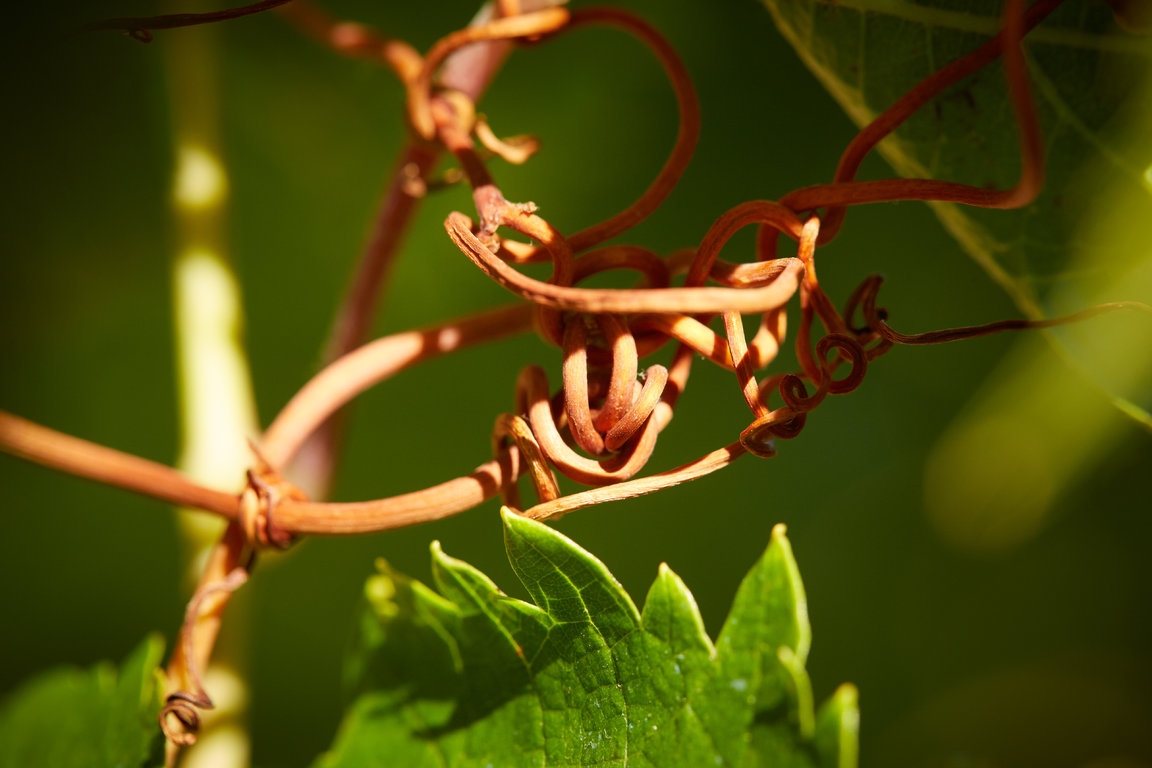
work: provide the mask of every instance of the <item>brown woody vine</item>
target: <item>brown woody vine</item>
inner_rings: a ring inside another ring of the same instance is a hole
[[[869,278],[838,308],[817,281],[816,250],[837,236],[852,205],[903,200],[944,201],[988,208],[1017,208],[1029,204],[1042,189],[1045,159],[1022,47],[1025,34],[1061,4],[1061,0],[1007,1],[999,35],[923,80],[859,133],[843,152],[832,182],[796,190],[775,201],[750,201],[719,214],[696,248],[663,255],[637,245],[602,245],[650,215],[679,182],[700,133],[700,113],[691,79],[672,46],[642,18],[616,8],[568,9],[527,0],[501,0],[492,18],[446,35],[424,55],[361,24],[335,21],[307,1],[268,0],[223,12],[100,21],[91,29],[118,29],[147,42],[153,30],[224,20],[277,7],[295,25],[339,54],[379,61],[404,84],[411,136],[378,217],[375,233],[338,316],[324,368],[298,390],[253,446],[247,485],[239,491],[203,487],[171,468],[84,441],[0,411],[0,449],[53,468],[224,517],[230,524],[208,558],[167,671],[170,694],[160,722],[173,746],[192,743],[210,697],[200,682],[230,593],[246,582],[260,548],[288,546],[301,536],[358,534],[417,524],[465,511],[495,496],[525,516],[547,521],[586,506],[647,494],[710,474],[747,453],[771,458],[778,440],[795,438],[826,397],[848,393],[860,386],[870,365],[896,345],[941,343],[1009,330],[1045,327],[1135,304],[1115,303],[1046,321],[1017,320],[910,335],[894,331],[877,299],[882,279]],[[578,232],[565,236],[538,213],[533,203],[506,201],[489,168],[491,158],[524,163],[536,148],[531,137],[498,138],[474,106],[512,43],[544,44],[553,37],[589,25],[610,25],[636,36],[659,58],[680,107],[677,137],[663,168],[642,195],[626,209]],[[312,450],[330,470],[340,436],[340,409],[371,386],[421,361],[532,329],[558,350],[560,387],[554,391],[544,366],[528,365],[516,380],[514,412],[496,415],[490,457],[469,474],[392,498],[340,503],[311,500],[284,475],[301,450]],[[1012,189],[990,190],[955,181],[924,179],[855,180],[861,161],[886,136],[947,87],[1000,59],[1021,139],[1022,176]],[[469,183],[475,205],[474,216],[452,211],[444,222],[447,235],[468,260],[519,299],[511,305],[366,342],[364,338],[402,234],[418,200],[438,183]],[[691,367],[698,357],[734,373],[735,386],[751,412],[750,423],[732,442],[668,472],[642,474],[687,387]],[[736,263],[720,257],[728,238],[747,225],[759,227],[753,261]],[[801,370],[763,374],[786,342],[789,304],[800,305],[792,341]],[[579,284],[594,274],[620,269],[640,275],[631,289],[593,289]],[[454,157],[458,168],[440,181],[428,176],[444,152]],[[552,265],[546,281],[530,278],[517,267],[541,261]],[[641,362],[669,342],[676,346],[669,366]],[[556,472],[590,489],[561,496]],[[529,479],[534,499],[521,500],[517,480]],[[757,318],[750,340],[743,316]]]

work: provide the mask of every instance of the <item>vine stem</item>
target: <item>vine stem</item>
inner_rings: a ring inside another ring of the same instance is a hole
[[[331,363],[364,343],[389,282],[393,263],[422,199],[412,193],[412,180],[425,178],[444,152],[442,145],[413,136],[400,151],[367,242],[337,311],[324,353],[324,363]],[[453,51],[440,67],[437,83],[444,88],[461,93],[474,103],[479,100],[516,44],[511,39],[484,40]],[[295,480],[315,498],[326,497],[338,456],[344,417],[340,411],[329,416],[300,448],[290,471]],[[334,37],[321,31],[325,24],[331,32],[333,25],[317,13],[308,15],[307,31],[318,39],[331,41]],[[531,12],[557,5],[556,0],[522,0],[519,12]],[[499,11],[490,3],[482,7],[472,22],[473,27],[486,23]],[[298,8],[290,6],[289,18],[299,24],[302,20],[301,9],[312,10],[305,4]],[[388,64],[405,80],[404,68],[392,64]]]
[[[287,463],[316,427],[348,401],[375,384],[415,364],[483,342],[530,329],[532,306],[513,305],[422,329],[384,337],[354,351],[322,370],[299,391],[268,428],[260,454],[275,470]],[[0,410],[0,450],[42,465],[181,506],[201,509],[242,523],[238,493],[212,489],[167,466],[58,432]],[[341,534],[386,529],[435,519],[472,507],[491,497],[519,475],[515,450],[511,462],[487,462],[469,475],[417,492],[386,499],[342,504],[323,504],[285,499],[276,510],[276,526],[289,534]],[[422,499],[430,504],[427,508],[410,506]]]
[[[207,488],[171,467],[100,445],[50,429],[0,410],[0,449],[20,458],[76,476],[129,490],[178,506],[199,508],[232,519],[238,518],[236,494]]]
[[[413,139],[401,152],[363,254],[347,287],[345,297],[337,310],[323,356],[325,362],[330,363],[353,351],[367,338],[382,295],[388,283],[395,255],[403,242],[409,225],[419,207],[420,199],[409,193],[408,186],[413,176],[421,178],[430,172],[440,155],[439,148]],[[310,496],[321,498],[327,497],[339,453],[344,417],[334,411],[300,447],[290,472],[294,479]]]
[[[261,454],[275,469],[287,465],[306,442],[327,419],[360,393],[406,367],[480,343],[528,330],[531,326],[532,307],[525,303],[491,310],[423,329],[404,332],[380,338],[346,354],[323,369],[298,391],[267,428],[261,443]]]

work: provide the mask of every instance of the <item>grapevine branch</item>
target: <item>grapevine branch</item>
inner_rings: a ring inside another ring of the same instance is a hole
[[[427,177],[445,149],[440,143],[413,136],[401,151],[360,262],[351,277],[345,297],[339,307],[323,358],[327,364],[359,347],[365,340],[408,226],[429,186]],[[310,2],[300,0],[283,8],[281,13],[309,36],[345,55],[379,61],[392,70],[402,84],[408,85],[421,74],[425,64],[418,51],[405,42],[389,38],[360,23],[336,21]],[[433,105],[447,94],[458,92],[474,103],[483,94],[512,48],[513,41],[497,37],[479,44],[458,48],[445,57],[435,82],[442,90],[429,97]],[[293,470],[317,495],[325,495],[335,467],[342,428],[342,412],[335,412],[307,440],[294,461]],[[485,121],[477,118],[477,135],[489,147],[497,147],[508,160],[510,150],[492,134]],[[516,6],[525,11],[547,8],[550,0],[525,0]],[[522,142],[515,159],[522,162],[532,151],[532,140]],[[490,7],[483,9],[475,22],[482,23],[490,17]],[[502,5],[495,10],[498,16],[510,15]]]
[[[849,393],[861,385],[870,364],[897,344],[931,344],[1079,321],[1110,310],[1148,307],[1122,301],[1043,321],[1013,320],[911,335],[894,332],[877,300],[881,278],[868,278],[839,312],[816,278],[816,250],[838,234],[849,206],[901,200],[945,201],[989,208],[1013,208],[1031,203],[1042,187],[1045,159],[1022,47],[1024,36],[1058,6],[1061,0],[1008,0],[998,36],[922,81],[857,135],[844,151],[832,182],[796,190],[775,201],[749,201],[720,214],[696,247],[663,257],[637,245],[601,245],[648,217],[677,185],[699,137],[700,113],[691,79],[672,46],[643,19],[618,9],[592,8],[572,12],[543,3],[497,2],[494,14],[439,40],[426,55],[357,23],[335,21],[304,1],[284,11],[297,26],[340,53],[377,61],[397,75],[404,87],[411,133],[329,344],[330,362],[292,397],[255,445],[247,484],[238,494],[200,486],[168,467],[79,440],[0,411],[0,448],[24,459],[174,503],[222,515],[231,522],[205,568],[168,670],[172,695],[161,719],[173,747],[193,741],[199,710],[212,705],[198,678],[211,652],[227,595],[246,580],[257,549],[288,546],[298,536],[357,534],[426,522],[469,509],[501,493],[505,504],[535,519],[552,519],[586,506],[643,495],[706,476],[748,453],[771,458],[778,439],[793,439],[827,396]],[[506,201],[486,161],[496,155],[523,162],[532,143],[500,140],[476,112],[475,103],[513,41],[539,42],[589,24],[612,26],[638,38],[660,59],[680,109],[677,136],[663,168],[633,205],[567,237],[537,213],[535,204]],[[294,458],[324,431],[328,459],[334,446],[332,417],[359,394],[410,365],[533,328],[560,351],[560,387],[554,393],[544,367],[527,365],[515,382],[515,412],[497,415],[492,433],[492,457],[467,475],[391,498],[349,503],[311,501],[285,477]],[[952,181],[924,179],[855,180],[862,158],[941,90],[986,66],[1000,57],[1021,141],[1021,176],[1010,190],[990,190]],[[480,270],[519,299],[516,304],[361,344],[404,230],[427,183],[424,179],[442,152],[452,155],[473,193],[475,217],[452,211],[443,224],[450,241]],[[732,372],[752,419],[737,440],[675,469],[640,477],[683,394],[696,355]],[[759,375],[785,345],[789,304],[797,296],[800,310],[794,342],[800,370]],[[733,234],[752,224],[759,227],[754,262],[735,264],[719,256]],[[639,283],[628,289],[584,288],[579,283],[596,273],[619,270],[635,272]],[[516,267],[537,261],[552,264],[548,280],[531,279]],[[669,365],[640,363],[670,341],[676,343]],[[556,471],[591,489],[561,496]],[[516,482],[528,476],[536,501],[524,507]],[[781,233],[795,243],[795,255],[778,253]],[[756,332],[747,338],[743,315],[759,316]],[[141,30],[166,28],[155,20],[130,20]]]

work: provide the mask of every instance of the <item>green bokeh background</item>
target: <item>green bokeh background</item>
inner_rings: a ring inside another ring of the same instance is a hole
[[[574,513],[557,526],[603,560],[638,600],[666,560],[694,591],[710,631],[718,630],[740,578],[764,549],[773,523],[787,523],[809,596],[815,642],[809,666],[818,700],[844,680],[860,686],[864,766],[1132,766],[1152,764],[1152,638],[1148,484],[1152,442],[1134,426],[1092,474],[1060,498],[1049,525],[1014,548],[977,554],[950,545],[924,515],[924,456],[1017,340],[995,337],[958,345],[898,349],[873,366],[861,390],[825,404],[771,462],[748,458],[704,480],[662,494]],[[153,3],[125,2],[14,10],[4,28],[3,197],[0,209],[0,407],[69,433],[168,463],[178,446],[169,274],[175,234],[168,205],[172,159],[163,55],[166,34],[147,47],[115,35],[70,32],[93,17],[157,13]],[[326,53],[273,15],[218,27],[223,139],[230,178],[230,253],[245,291],[246,336],[263,424],[315,370],[321,343],[403,138],[401,89],[387,71]],[[0,458],[1,691],[49,666],[121,657],[153,628],[174,637],[186,597],[175,517],[165,506],[5,458]],[[697,243],[713,218],[734,204],[827,180],[854,129],[773,29],[767,12],[752,0],[683,4],[644,0],[625,3],[657,24],[681,52],[699,90],[705,127],[694,162],[664,208],[622,239],[663,252]],[[229,627],[247,642],[255,765],[303,766],[330,741],[341,712],[340,665],[363,582],[378,555],[417,578],[427,578],[429,541],[480,567],[513,594],[522,594],[504,558],[496,502],[450,520],[380,535],[308,541],[264,563],[231,610]],[[658,169],[675,134],[674,100],[655,63],[637,43],[613,31],[584,30],[514,55],[481,105],[499,134],[534,132],[545,147],[526,167],[493,166],[508,199],[533,201],[561,231],[570,232],[616,211],[636,196]],[[463,474],[488,457],[491,421],[510,406],[519,367],[540,362],[557,381],[560,356],[537,339],[526,336],[423,365],[375,388],[358,401],[336,499],[378,498]],[[930,329],[1017,315],[1010,303],[918,204],[854,211],[842,236],[820,254],[821,282],[838,302],[867,274],[886,273],[885,301],[907,329]],[[416,220],[375,333],[395,332],[509,300],[454,249],[440,225],[449,210],[470,210],[463,189],[430,196]],[[731,376],[701,363],[650,467],[672,467],[734,439],[749,417]],[[439,35],[466,23],[476,7],[465,0],[426,5],[346,1],[324,4],[338,15],[368,21],[425,49]],[[750,231],[729,246],[734,259],[749,251]]]

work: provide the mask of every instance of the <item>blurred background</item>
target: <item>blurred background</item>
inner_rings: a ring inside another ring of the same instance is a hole
[[[873,365],[861,390],[823,403],[800,436],[767,461],[749,457],[701,481],[653,496],[575,512],[556,526],[603,560],[638,602],[664,560],[688,583],[714,636],[742,576],[765,548],[774,523],[787,523],[808,594],[814,639],[809,667],[818,701],[846,680],[860,686],[864,766],[1152,766],[1152,567],[1149,563],[1151,438],[1062,363],[1043,340],[1006,335],[944,346],[896,349]],[[178,239],[171,209],[173,105],[165,48],[180,32],[161,33],[147,46],[115,33],[74,33],[94,18],[162,13],[154,2],[124,1],[7,10],[4,35],[3,204],[0,208],[0,407],[62,431],[170,464],[179,452],[179,408],[174,359],[171,263]],[[326,52],[273,13],[215,27],[215,69],[194,70],[219,99],[218,127],[228,179],[227,245],[243,291],[244,330],[261,424],[265,424],[317,368],[320,348],[403,141],[402,90],[385,69]],[[121,658],[150,630],[174,639],[189,591],[175,515],[163,505],[0,456],[0,693],[48,667]],[[619,239],[662,252],[697,244],[713,219],[732,205],[828,180],[854,128],[752,0],[686,4],[628,0],[672,40],[696,82],[704,115],[702,142],[679,188],[651,219]],[[252,762],[261,766],[303,766],[330,743],[341,714],[341,658],[374,557],[427,580],[429,542],[480,567],[512,595],[524,596],[504,557],[496,502],[434,524],[359,538],[309,540],[265,560],[230,609],[226,626],[250,681]],[[615,31],[587,29],[515,53],[480,106],[498,134],[534,133],[544,149],[524,167],[491,166],[509,200],[533,200],[560,231],[571,232],[617,211],[637,196],[658,170],[675,135],[675,103],[657,64],[638,43]],[[510,409],[519,368],[537,362],[558,382],[560,354],[534,337],[521,337],[423,364],[358,399],[334,499],[380,498],[464,475],[490,455],[489,434],[496,414]],[[854,210],[841,237],[819,255],[821,282],[837,304],[868,274],[887,274],[883,300],[901,331],[920,331],[1019,316],[1019,312],[921,204],[907,203]],[[511,297],[473,268],[446,238],[441,223],[450,210],[472,210],[465,189],[429,195],[416,218],[374,333],[391,333],[508,302]],[[648,470],[668,469],[734,440],[750,419],[732,376],[701,362]],[[440,35],[466,24],[477,8],[466,0],[442,0],[435,5],[334,0],[322,6],[426,48]],[[1021,407],[1044,402],[1051,430],[963,432],[989,413],[989,394],[1022,370],[1060,382],[1057,397],[1016,391]],[[1002,472],[980,505],[947,503],[954,489],[977,483],[982,454],[1033,456],[1036,446],[1084,455],[1070,469],[1059,464]],[[1057,426],[1086,410],[1108,437],[1084,448]],[[727,258],[751,258],[751,230],[729,244]],[[863,177],[891,174],[876,160]]]

